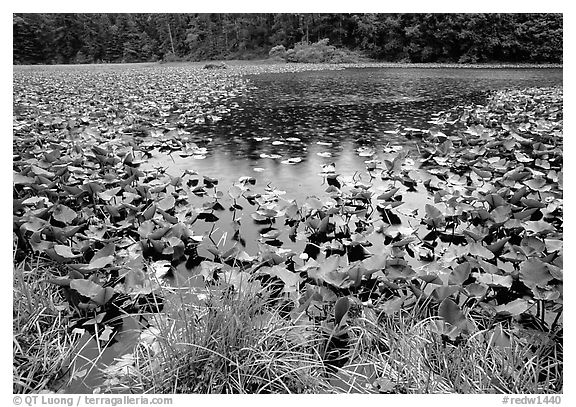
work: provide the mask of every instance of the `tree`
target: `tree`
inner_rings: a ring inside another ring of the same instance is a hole
[[[330,44],[358,51],[378,60],[422,62],[484,62],[491,61],[514,62],[562,62],[563,21],[561,14],[402,14],[338,14],[332,13],[248,14],[213,13],[209,14],[13,14],[13,63],[84,63],[105,61],[118,62],[154,61],[160,59],[189,59],[193,60],[266,57],[273,46],[283,45],[287,50],[301,43],[315,43],[327,38]]]

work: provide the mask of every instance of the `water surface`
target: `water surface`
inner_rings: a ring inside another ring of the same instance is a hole
[[[224,192],[224,207],[231,204],[225,191],[243,175],[256,178],[255,192],[262,192],[267,185],[276,188],[288,200],[296,199],[300,204],[309,196],[323,196],[327,186],[321,173],[322,165],[333,163],[341,176],[373,182],[375,190],[389,188],[389,184],[379,178],[369,179],[366,170],[366,160],[381,160],[397,148],[414,148],[422,132],[430,128],[442,112],[455,106],[485,103],[490,92],[495,90],[562,85],[562,69],[447,69],[425,68],[358,68],[340,70],[248,75],[250,85],[247,93],[230,101],[233,108],[216,122],[197,123],[186,128],[199,146],[208,149],[204,159],[156,153],[149,164],[165,167],[171,175],[181,175],[186,169],[220,180],[217,188]],[[219,219],[216,225],[201,221],[195,222],[194,231],[200,234],[213,230],[212,238],[226,247],[232,245],[230,224],[242,214],[226,211],[215,212]],[[249,215],[254,208],[249,208],[241,225],[246,251],[252,255],[257,254],[258,233],[266,230],[250,221]],[[422,209],[431,200],[422,187],[417,191],[404,195],[404,210]],[[284,234],[280,240],[293,247]],[[374,150],[374,156],[366,155],[367,148]],[[200,207],[203,201],[199,199],[195,204]]]
[[[212,123],[195,124],[187,128],[194,136],[199,145],[209,150],[205,160],[158,155],[151,163],[167,166],[169,172],[178,175],[185,169],[193,169],[201,174],[219,178],[221,184],[231,185],[241,175],[255,176],[260,184],[271,182],[277,187],[288,192],[292,197],[300,199],[323,190],[320,185],[321,177],[315,176],[323,164],[334,162],[339,172],[350,174],[364,169],[366,157],[361,157],[357,150],[364,145],[374,147],[379,154],[386,145],[414,146],[417,140],[418,131],[405,129],[428,129],[439,113],[459,104],[484,103],[488,92],[499,89],[517,89],[536,86],[562,86],[562,69],[446,69],[424,68],[360,68],[331,71],[318,71],[249,75],[251,86],[247,94],[232,101],[239,106]],[[296,165],[285,165],[280,162],[290,158],[302,158]],[[282,158],[261,158],[276,154]],[[414,135],[412,139],[406,138],[405,132]]]

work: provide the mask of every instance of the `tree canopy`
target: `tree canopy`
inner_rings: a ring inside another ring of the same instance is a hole
[[[563,39],[563,20],[561,14],[440,14],[344,14],[324,13],[256,14],[222,13],[200,14],[13,14],[13,63],[18,64],[31,64],[170,61],[175,60],[246,59],[266,57],[272,47],[280,45],[290,48],[299,43],[308,43],[328,39],[332,45],[362,52],[367,56],[378,60],[412,62],[510,62],[555,63],[562,62]]]

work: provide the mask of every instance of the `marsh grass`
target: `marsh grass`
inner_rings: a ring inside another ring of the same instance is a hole
[[[320,338],[310,333],[309,327],[291,323],[279,315],[280,309],[276,308],[257,293],[235,295],[219,290],[210,293],[206,306],[199,306],[185,302],[189,297],[182,295],[182,290],[175,290],[173,297],[177,306],[162,316],[149,316],[151,325],[148,329],[148,340],[141,341],[135,352],[135,369],[129,370],[121,385],[114,390],[129,387],[143,392],[162,393],[313,393],[329,387],[327,379],[322,377],[322,360],[318,352]]]
[[[539,341],[534,341],[529,332],[516,327],[508,327],[498,326],[499,332],[509,340],[506,344],[494,339],[494,329],[480,329],[457,344],[452,344],[432,329],[432,323],[439,318],[431,315],[430,304],[425,301],[393,315],[378,319],[378,324],[365,321],[365,329],[374,337],[385,338],[388,351],[380,354],[369,350],[365,353],[379,363],[380,371],[393,373],[390,378],[396,385],[396,390],[408,393],[546,393],[562,391],[562,356],[557,353],[563,346],[555,341],[552,335],[547,335]],[[479,321],[478,325],[486,324],[490,321]]]
[[[26,261],[14,266],[13,277],[13,393],[30,393],[50,390],[54,384],[61,376],[74,346],[75,338],[67,331],[67,307],[63,305],[64,300],[58,287],[43,281],[49,272],[38,258],[35,262]]]
[[[188,297],[180,290],[172,297],[174,308],[161,317],[148,316],[150,324],[134,353],[132,365],[112,381],[107,391],[128,391],[150,393],[453,393],[546,393],[562,391],[562,356],[557,354],[551,340],[534,341],[520,335],[517,328],[505,327],[500,330],[511,341],[508,347],[493,341],[494,330],[479,330],[458,344],[451,344],[431,329],[432,322],[438,318],[428,300],[391,315],[378,315],[369,309],[360,307],[350,312],[345,331],[348,339],[340,357],[347,363],[337,367],[327,362],[324,351],[328,340],[326,330],[305,316],[294,312],[287,318],[282,309],[262,292],[233,295],[218,290],[209,293],[205,306],[191,304]]]
[[[436,313],[430,301],[417,302],[391,315],[376,313],[375,309],[357,306],[350,311],[346,323],[347,344],[339,355],[345,363],[335,366],[327,362],[326,349],[330,331],[302,312],[292,311],[288,316],[284,307],[265,288],[240,293],[217,286],[210,286],[200,293],[194,288],[171,288],[163,286],[165,308],[163,313],[140,315],[142,333],[133,353],[127,359],[118,354],[116,366],[103,372],[108,379],[102,389],[111,392],[162,393],[443,393],[539,393],[562,392],[563,365],[562,342],[554,341],[552,335],[501,325],[500,330],[510,342],[506,347],[494,340],[494,330],[480,329],[460,343],[453,345],[431,329]],[[68,332],[68,309],[59,287],[44,282],[51,272],[38,261],[20,263],[14,267],[13,358],[13,387],[15,394],[58,390],[71,363],[78,358],[77,337]],[[477,321],[477,326],[487,326],[488,321]]]

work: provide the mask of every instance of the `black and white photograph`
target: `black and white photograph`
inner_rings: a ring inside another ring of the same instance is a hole
[[[222,12],[73,12],[12,13],[12,377],[13,405],[105,405],[107,394],[119,397],[117,404],[151,404],[171,404],[170,395],[215,394],[348,394],[384,397],[396,395],[497,395],[496,404],[560,404],[564,393],[563,208],[563,12],[389,12],[384,5],[374,12]]]

